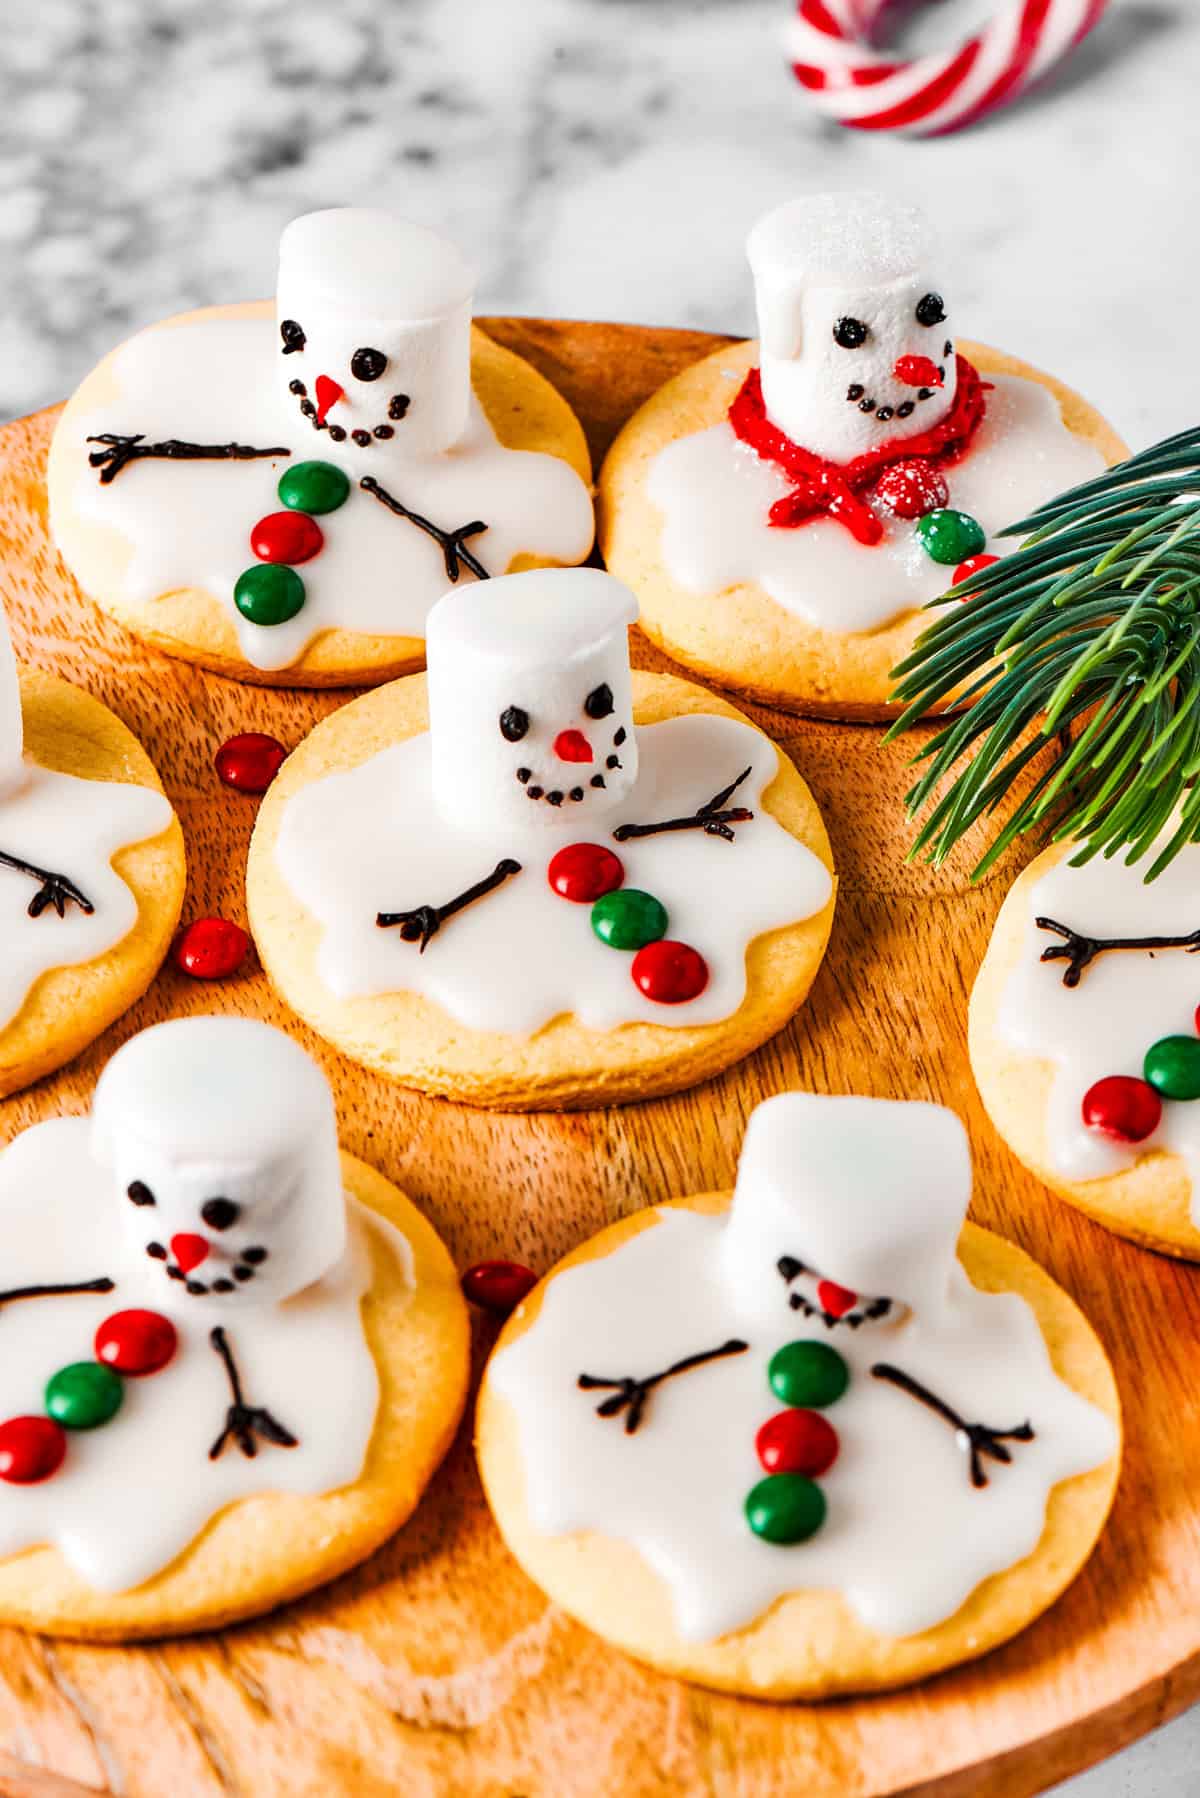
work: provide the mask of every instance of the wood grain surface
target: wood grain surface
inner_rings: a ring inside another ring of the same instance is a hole
[[[966,996],[1014,863],[972,890],[967,855],[941,874],[905,864],[905,752],[882,750],[876,728],[817,723],[749,707],[798,763],[824,808],[843,884],[831,947],[807,1008],[780,1037],[719,1080],[680,1097],[607,1112],[505,1118],[416,1097],[346,1063],[281,1010],[257,970],[213,988],[166,970],[140,1005],[65,1072],[0,1105],[0,1141],[48,1114],[85,1111],[99,1069],[125,1037],[167,1015],[229,1008],[283,1024],[307,1044],[334,1082],[345,1146],[382,1169],[427,1211],[461,1264],[498,1254],[543,1268],[609,1221],[670,1196],[731,1185],[746,1115],[761,1098],[788,1087],[943,1100],[967,1118],[977,1159],[974,1216],[1032,1251],[1087,1310],[1114,1360],[1126,1403],[1127,1462],[1111,1525],[1085,1572],[1051,1613],[1002,1650],[910,1692],[822,1707],[768,1707],[695,1690],[647,1672],[563,1618],[508,1558],[483,1506],[466,1427],[411,1525],[359,1571],[274,1617],[221,1635],[135,1650],[97,1648],[0,1633],[0,1792],[39,1798],[91,1789],[150,1798],[235,1794],[439,1798],[642,1798],[669,1792],[727,1798],[880,1798],[884,1794],[1024,1798],[1120,1747],[1200,1694],[1200,1272],[1134,1250],[1047,1196],[990,1130],[974,1092],[965,1052]],[[242,874],[255,803],[222,789],[212,770],[213,751],[235,730],[269,730],[291,746],[348,695],[290,694],[241,686],[145,651],[83,599],[47,544],[42,474],[53,412],[0,432],[0,587],[19,654],[103,697],[147,744],[183,820],[190,862],[186,917],[213,911],[244,921]],[[621,421],[657,384],[722,341],[705,335],[614,326],[489,320],[491,334],[532,359],[578,408],[598,459]],[[476,1321],[478,1359],[493,1333]],[[641,665],[667,665],[641,645]]]

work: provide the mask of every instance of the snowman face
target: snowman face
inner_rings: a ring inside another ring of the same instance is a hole
[[[886,1296],[862,1294],[828,1279],[799,1259],[786,1255],[779,1258],[775,1267],[787,1290],[787,1301],[791,1310],[823,1323],[828,1330],[841,1326],[856,1330],[865,1325],[893,1325],[902,1321],[908,1314],[908,1307]]]
[[[319,1279],[336,1264],[345,1249],[346,1217],[332,1096],[322,1073],[293,1039],[255,1020],[227,1016],[176,1019],[149,1029],[127,1042],[110,1061],[97,1085],[92,1114],[93,1156],[108,1172],[127,1265],[161,1289],[155,1301],[168,1308],[210,1311],[281,1302]]]
[[[366,472],[382,473],[387,464],[443,453],[461,437],[467,425],[470,397],[470,328],[473,273],[455,248],[432,233],[386,213],[368,209],[336,209],[295,219],[282,236],[277,294],[277,373],[289,413],[312,430],[316,440],[312,451]]]
[[[163,1157],[131,1145],[119,1157],[114,1173],[123,1191],[125,1236],[129,1247],[180,1293],[196,1300],[242,1300],[248,1303],[274,1302],[288,1295],[295,1274],[294,1258],[279,1246],[293,1235],[302,1182],[288,1165],[261,1167],[222,1166],[173,1168]]]
[[[551,700],[545,681],[512,679],[499,696],[515,695],[496,715],[496,729],[503,744],[507,775],[527,805],[571,814],[571,822],[619,803],[629,792],[638,768],[628,680],[618,683],[621,705],[609,679],[590,677],[612,672],[598,656],[590,669],[581,662],[572,667],[570,681],[557,680],[558,691]]]
[[[433,610],[426,628],[434,795],[440,811],[455,827],[508,840],[554,828],[577,836],[627,799],[637,775],[638,763],[626,629],[637,612],[631,594],[611,577],[591,569],[531,571],[448,593]]]
[[[938,287],[922,274],[884,284],[809,288],[799,302],[795,339],[783,345],[786,353],[772,355],[764,342],[761,365],[764,397],[769,416],[797,443],[833,461],[846,462],[880,444],[925,432],[949,410],[957,386],[954,343],[947,306]]]

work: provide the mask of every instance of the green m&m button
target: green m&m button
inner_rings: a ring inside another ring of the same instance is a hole
[[[1162,1038],[1151,1046],[1144,1059],[1143,1072],[1145,1080],[1164,1098],[1184,1101],[1200,1099],[1200,1038],[1183,1035]]]
[[[235,584],[234,601],[238,610],[248,621],[261,626],[276,626],[289,620],[301,610],[305,602],[304,582],[292,567],[275,563],[260,563],[244,571]]]
[[[54,1374],[45,1388],[44,1401],[48,1415],[66,1429],[86,1430],[98,1427],[111,1419],[120,1408],[123,1397],[123,1380],[108,1366],[89,1360],[68,1365]]]
[[[663,938],[667,931],[668,915],[662,904],[650,894],[634,888],[620,888],[605,894],[594,902],[590,916],[592,930],[602,942],[615,949],[636,951],[645,945]]]
[[[769,1383],[777,1398],[788,1406],[820,1409],[832,1404],[843,1395],[849,1383],[849,1372],[845,1359],[831,1346],[820,1341],[803,1340],[787,1344],[776,1352],[768,1366]]]
[[[280,477],[277,487],[278,498],[288,508],[310,514],[324,514],[339,508],[347,499],[351,484],[344,470],[334,464],[319,460],[307,460],[287,468]]]
[[[767,1476],[754,1486],[745,1500],[744,1511],[748,1525],[757,1536],[771,1543],[788,1545],[806,1541],[820,1529],[826,1517],[826,1501],[820,1487],[812,1480],[800,1474],[783,1473]]]
[[[932,560],[941,564],[954,565],[982,551],[986,543],[986,535],[981,525],[970,514],[950,508],[935,508],[917,520],[915,528],[925,550]]]

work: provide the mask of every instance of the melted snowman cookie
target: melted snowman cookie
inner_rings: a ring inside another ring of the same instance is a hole
[[[299,1012],[352,1056],[428,1090],[518,1108],[636,1098],[688,1084],[738,1058],[789,1019],[809,988],[828,934],[833,896],[827,843],[812,800],[788,761],[738,714],[679,682],[630,674],[625,628],[637,614],[631,594],[609,576],[592,570],[515,576],[468,595],[447,594],[430,617],[427,731],[424,683],[403,683],[353,704],[318,729],[277,778],[258,820],[247,877],[251,923],[269,976]]]
[[[450,243],[385,212],[339,208],[295,219],[281,239],[277,305],[221,308],[164,322],[122,345],[84,384],[63,414],[52,451],[49,477],[55,538],[64,558],[87,590],[147,641],[223,672],[293,684],[338,684],[420,666],[426,614],[447,581],[470,583],[516,566],[581,561],[591,546],[590,466],[581,431],[565,401],[528,365],[471,329],[474,271]]]
[[[0,613],[0,1010],[0,1093],[11,1093],[71,1059],[142,995],[166,953],[180,912],[185,882],[182,835],[150,761],[127,729],[98,700],[34,669],[18,673],[5,620]]]
[[[1020,876],[1001,909],[971,1000],[970,1049],[973,1070],[989,1114],[1016,1154],[1053,1189],[1116,1232],[1169,1253],[1200,1258],[1200,972],[1196,962],[1196,895],[1200,878],[1200,846],[1188,846],[1148,885],[1145,876],[1156,850],[1132,865],[1099,857],[1072,867],[1073,844],[1047,850]]]
[[[960,1123],[938,1106],[792,1094],[768,1100],[750,1118],[735,1193],[679,1202],[619,1223],[570,1257],[514,1313],[488,1366],[479,1407],[478,1444],[487,1495],[508,1543],[531,1576],[571,1613],[629,1651],[672,1673],[759,1697],[811,1697],[898,1685],[979,1653],[1015,1632],[1052,1602],[1089,1553],[1106,1515],[1117,1476],[1117,1399],[1104,1353],[1071,1302],[1016,1248],[962,1222],[970,1192],[970,1155]]]
[[[607,565],[639,591],[646,632],[683,663],[738,690],[797,710],[849,717],[886,716],[893,668],[920,630],[917,610],[946,589],[960,569],[1013,546],[994,535],[1056,492],[1099,471],[1123,449],[1099,417],[1067,390],[1013,359],[961,342],[925,227],[918,214],[871,195],[825,195],[794,202],[761,219],[748,240],[758,302],[761,342],[722,350],[667,383],[622,430],[602,470],[600,538]]]
[[[451,1264],[433,1232],[393,1187],[338,1150],[332,1097],[322,1073],[291,1040],[255,1020],[195,1017],[159,1025],[128,1042],[109,1063],[97,1087],[91,1118],[57,1118],[25,1131],[0,1155],[0,1210],[9,1247],[0,1299],[7,1350],[0,1371],[0,1617],[35,1627],[99,1638],[168,1634],[259,1613],[355,1564],[406,1519],[451,1437],[465,1396],[467,1327]]]

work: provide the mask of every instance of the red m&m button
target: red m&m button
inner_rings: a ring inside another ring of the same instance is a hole
[[[123,1375],[137,1377],[157,1373],[170,1362],[177,1348],[177,1333],[173,1324],[166,1317],[145,1309],[131,1309],[115,1314],[99,1326],[94,1339],[94,1351],[97,1361]]]
[[[559,896],[577,903],[592,903],[599,898],[621,887],[624,877],[624,869],[620,858],[605,846],[588,843],[568,845],[556,853],[548,865],[547,876],[550,886]]]
[[[250,545],[253,553],[260,561],[292,565],[305,562],[317,554],[323,546],[323,532],[314,519],[302,512],[286,510],[267,515],[256,524],[250,534]]]
[[[50,1477],[61,1465],[66,1452],[66,1436],[64,1430],[53,1419],[43,1416],[19,1416],[0,1424],[0,1479],[13,1484],[33,1484]]]
[[[658,1003],[673,1004],[686,1002],[698,996],[706,987],[708,980],[708,968],[704,959],[696,950],[685,944],[666,938],[647,944],[636,953],[632,965],[632,976],[640,991],[649,999]]]

